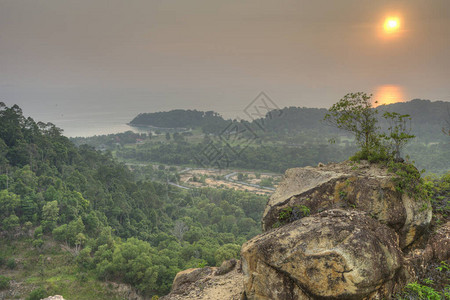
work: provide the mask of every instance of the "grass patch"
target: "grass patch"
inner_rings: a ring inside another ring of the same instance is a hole
[[[62,250],[60,246],[51,239],[47,239],[42,250],[36,250],[32,244],[32,239],[24,237],[4,243],[0,243],[0,252],[2,257],[5,262],[14,258],[17,262],[17,266],[13,269],[9,269],[6,264],[0,265],[0,274],[5,275],[4,286],[8,286],[8,282],[13,280],[21,284],[20,294],[10,295],[5,295],[6,299],[14,298],[27,299],[40,299],[39,297],[43,295],[62,295],[66,300],[77,299],[125,299],[127,295],[122,295],[109,284],[99,281],[93,273],[80,272],[71,253]]]

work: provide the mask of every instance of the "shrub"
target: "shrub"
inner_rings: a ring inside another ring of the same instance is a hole
[[[26,299],[27,300],[39,300],[44,298],[47,297],[47,293],[45,289],[41,287],[34,290],[30,293]]]
[[[222,262],[230,259],[235,258],[239,259],[240,257],[240,249],[241,249],[240,245],[234,244],[228,243],[230,244],[225,244],[217,249],[214,254],[214,257],[217,265],[219,266]]]
[[[406,292],[408,296],[413,296],[420,297],[417,299],[421,299],[438,300],[443,299],[442,297],[441,299],[441,294],[433,289],[433,288],[428,286],[419,284],[416,282],[411,282],[413,283],[409,283],[406,287]]]
[[[44,241],[43,240],[39,238],[40,239],[36,239],[32,241],[34,242],[32,243],[34,247],[38,249],[42,247],[44,243]]]
[[[9,288],[10,282],[11,279],[5,276],[1,275],[0,276],[0,290],[3,290]]]
[[[288,207],[282,210],[279,215],[278,220],[283,223],[290,222],[300,219],[304,217],[309,216],[310,212],[310,210],[307,206],[303,205],[296,205],[292,207]]]
[[[424,182],[421,176],[421,172],[413,164],[407,163],[398,163],[391,161],[388,165],[389,171],[397,175],[394,179],[394,183],[397,191],[402,193],[406,193],[410,196],[417,198],[427,199],[428,196],[425,188],[424,187]]]
[[[7,260],[6,265],[9,269],[14,269],[16,266],[16,262],[14,258],[11,258]]]

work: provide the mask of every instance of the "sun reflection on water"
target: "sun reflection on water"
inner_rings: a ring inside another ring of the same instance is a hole
[[[377,87],[373,96],[373,102],[374,106],[376,106],[395,103],[400,102],[404,102],[406,101],[404,92],[403,87],[402,87],[398,85],[383,85]]]

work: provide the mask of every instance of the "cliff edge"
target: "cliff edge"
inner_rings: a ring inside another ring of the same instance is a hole
[[[396,175],[383,166],[366,163],[343,162],[324,166],[291,169],[286,171],[283,181],[268,201],[262,220],[263,233],[251,239],[242,246],[241,253],[242,263],[238,262],[230,271],[222,272],[215,268],[191,269],[178,273],[174,281],[172,292],[161,299],[281,299],[376,299],[389,298],[417,278],[417,272],[427,263],[434,259],[449,260],[450,250],[448,222],[430,237],[428,229],[432,218],[432,210],[429,200],[418,197],[399,189]]]

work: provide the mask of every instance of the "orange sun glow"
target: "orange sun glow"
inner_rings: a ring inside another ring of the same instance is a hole
[[[389,17],[391,18],[387,18],[384,23],[384,28],[385,32],[390,33],[396,32],[398,30],[400,26],[400,22],[398,18],[396,17]]]
[[[402,87],[397,85],[384,85],[377,87],[373,97],[374,105],[375,106],[400,102],[404,102],[405,101],[405,97],[404,92]]]

